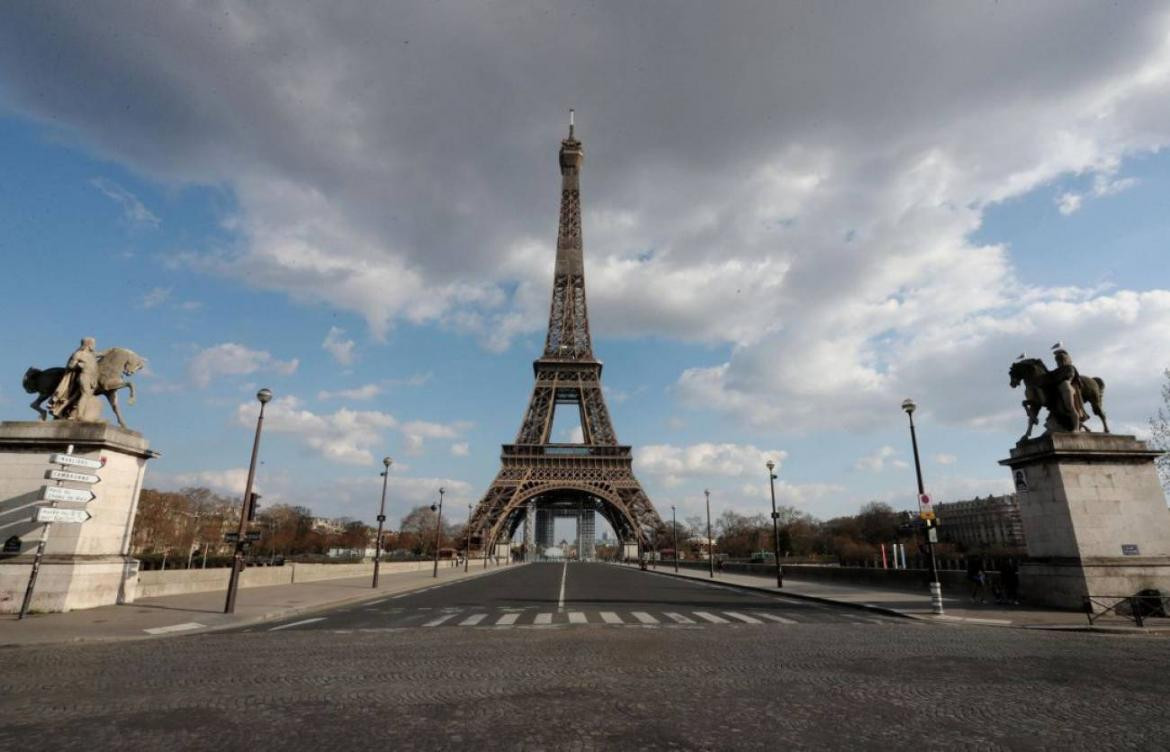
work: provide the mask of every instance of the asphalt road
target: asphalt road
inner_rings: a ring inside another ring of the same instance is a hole
[[[42,646],[0,650],[0,749],[136,750],[333,749],[618,750],[649,749],[1160,749],[1170,740],[1170,695],[1165,668],[1170,662],[1170,640],[1161,637],[1082,634],[875,619],[851,611],[814,608],[613,567],[543,565],[518,568],[408,596],[319,614],[324,620],[270,631],[277,623],[243,632],[196,635],[114,644]],[[796,623],[774,621],[680,624],[665,615],[699,612],[781,615]],[[486,616],[477,625],[426,628],[448,608],[460,615],[522,613],[534,623],[496,625]],[[534,624],[536,614],[585,613],[585,623]],[[666,618],[633,626],[635,611]],[[621,614],[623,624],[606,624],[600,613]],[[564,606],[560,602],[561,573],[565,576]]]
[[[852,609],[824,606],[797,599],[778,598],[605,564],[543,563],[508,570],[497,576],[447,584],[423,591],[351,606],[308,618],[300,616],[254,628],[247,631],[328,630],[343,634],[356,630],[392,630],[416,628],[584,628],[592,626],[717,627],[736,624],[783,626],[818,623],[881,624],[888,618]]]

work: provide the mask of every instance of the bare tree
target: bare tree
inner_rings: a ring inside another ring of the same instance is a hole
[[[1151,431],[1151,442],[1153,446],[1164,451],[1170,451],[1170,369],[1166,369],[1164,373],[1165,381],[1161,388],[1162,404],[1155,416],[1149,420]],[[1170,492],[1170,455],[1163,455],[1156,460],[1159,478],[1165,491]]]

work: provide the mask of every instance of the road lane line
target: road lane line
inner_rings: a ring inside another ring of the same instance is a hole
[[[271,628],[267,631],[277,631],[303,625],[317,622],[324,621],[326,617],[317,617],[303,620]]]
[[[565,592],[565,586],[567,571],[567,565],[568,561],[566,560],[563,566],[562,577],[560,585],[560,589],[558,603],[558,610],[562,612],[564,608]]]
[[[553,613],[540,613],[536,615],[534,622],[535,625],[548,625],[552,623]]]
[[[572,611],[568,613],[569,622],[573,624],[583,624],[588,623],[585,613],[577,611]]]
[[[422,625],[424,627],[436,627],[456,616],[458,612],[453,613],[449,613]]]
[[[694,615],[702,619],[711,623],[722,624],[730,623],[727,620],[707,612],[694,612]]]
[[[756,616],[778,623],[789,624],[797,624],[798,622],[792,619],[762,612],[754,612]]]
[[[149,634],[162,634],[202,628],[206,625],[198,623],[191,622],[162,627],[144,629],[143,631]]]
[[[729,616],[735,619],[750,624],[762,624],[763,622],[758,619],[754,618],[738,612],[723,612],[725,616]]]
[[[519,613],[508,613],[501,616],[495,623],[495,624],[500,626],[513,625],[518,619],[520,615]]]
[[[683,624],[695,624],[695,621],[681,614],[677,613],[668,612],[664,614],[676,623]]]
[[[600,616],[606,624],[624,624],[623,620],[614,612],[601,612]]]
[[[658,624],[660,621],[648,613],[644,612],[632,612],[632,614],[641,624]]]
[[[473,614],[459,623],[459,626],[474,626],[485,619],[487,615],[486,613],[482,613],[478,614]]]

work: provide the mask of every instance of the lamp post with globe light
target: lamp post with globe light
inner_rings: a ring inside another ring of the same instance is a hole
[[[769,472],[772,513],[771,513],[774,531],[774,548],[777,588],[783,588],[783,576],[780,558],[780,541],[778,525],[779,515],[776,508],[774,481],[778,478],[774,472],[775,464],[770,458],[765,464]]]
[[[261,388],[256,396],[260,406],[243,500],[234,556],[230,575],[224,613],[234,613],[240,575],[244,567],[244,552],[246,541],[249,507],[252,503],[253,487],[264,415],[265,406],[272,398],[272,391],[267,388]]]
[[[439,549],[441,541],[441,521],[443,498],[446,489],[440,486],[439,491],[439,500],[437,506],[433,503],[430,508],[433,511],[437,511],[435,539],[434,565],[433,570],[433,577],[437,578],[439,555]]]
[[[941,589],[937,568],[934,547],[936,533],[933,524],[933,516],[928,518],[923,514],[924,519],[931,579],[930,588],[932,613],[940,615],[944,613]],[[913,414],[916,409],[916,403],[910,398],[904,400],[901,406],[908,416],[909,422],[916,475],[919,504],[923,504],[926,499],[917,443]]]
[[[380,566],[380,558],[382,547],[383,526],[386,519],[385,510],[389,469],[392,464],[392,458],[386,456],[383,460],[384,470],[382,474],[383,480],[383,485],[379,513],[377,518],[378,526],[376,545],[376,552],[374,562],[374,569],[372,587],[376,589],[378,587]]]

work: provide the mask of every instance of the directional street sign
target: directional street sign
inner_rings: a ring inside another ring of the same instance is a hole
[[[101,480],[99,476],[91,474],[64,470],[50,470],[47,477],[52,480],[77,482],[81,483],[96,484]]]
[[[58,453],[50,456],[50,462],[56,464],[70,465],[92,469],[100,469],[105,465],[104,460],[94,460],[69,454]]]
[[[36,511],[34,521],[44,523],[83,523],[91,519],[92,515],[87,510],[81,510],[47,507],[38,507]]]
[[[88,489],[74,489],[62,487],[50,486],[43,487],[42,500],[49,501],[79,502],[87,503],[96,499],[96,494],[92,491]]]
[[[920,517],[925,520],[934,519],[935,515],[933,509],[931,496],[926,493],[919,494]]]

